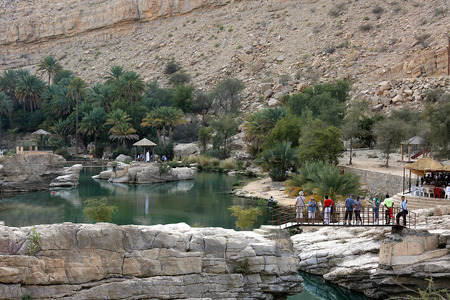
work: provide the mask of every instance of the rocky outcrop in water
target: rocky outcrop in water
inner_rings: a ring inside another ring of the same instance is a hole
[[[62,172],[63,174],[57,177],[50,183],[50,187],[51,189],[72,188],[78,186],[79,182],[80,173],[83,167],[81,164],[77,164],[70,167],[66,167]]]
[[[0,226],[0,296],[7,299],[16,299],[26,296],[36,299],[181,299],[193,298],[214,299],[272,299],[301,291],[301,280],[297,274],[297,258],[293,255],[292,246],[287,236],[280,240],[271,240],[271,228],[263,228],[258,232],[237,232],[233,230],[218,228],[192,228],[185,224],[146,226],[119,226],[107,223],[89,224],[65,224],[41,225],[34,227],[40,238],[33,238],[32,227],[17,228]],[[267,233],[266,237],[259,233]]]
[[[321,275],[327,280],[350,289],[362,292],[370,297],[383,299],[387,297],[398,296],[404,296],[408,293],[408,289],[416,290],[420,288],[425,289],[428,284],[427,278],[432,278],[436,288],[450,288],[450,210],[444,207],[422,212],[419,218],[418,231],[414,230],[391,234],[391,228],[356,227],[348,228],[338,228],[326,227],[319,229],[304,228],[304,233],[290,237],[300,260],[299,268],[303,271],[314,274]]]
[[[1,191],[6,193],[23,192],[27,192],[48,189],[51,182],[57,177],[63,175],[69,175],[64,173],[64,164],[66,164],[66,160],[61,156],[48,152],[30,152],[32,153],[18,154],[0,158],[0,181]]]
[[[194,169],[186,167],[172,168],[166,168],[159,163],[148,163],[134,162],[129,165],[124,163],[116,162],[112,166],[110,163],[108,170],[101,172],[100,174],[92,177],[95,179],[109,180],[110,182],[121,183],[146,184],[164,182],[168,182],[193,179],[195,174]]]

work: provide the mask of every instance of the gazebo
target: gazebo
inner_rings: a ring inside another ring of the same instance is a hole
[[[133,144],[136,148],[136,153],[137,151],[137,147],[143,147],[143,153],[146,161],[150,161],[150,157],[147,157],[146,152],[146,147],[152,147],[152,158],[154,154],[154,148],[156,145],[155,143],[145,138],[144,138]],[[137,157],[137,152],[136,154]]]
[[[411,159],[415,159],[421,155],[425,156],[428,152],[426,148],[426,143],[424,139],[419,136],[415,136],[402,143],[401,144],[401,160],[404,161],[405,145],[407,149],[408,161],[409,162],[411,162]],[[415,154],[411,156],[411,152],[415,152]]]
[[[450,166],[441,163],[428,157],[426,157],[408,165],[404,168],[410,170],[410,182],[409,184],[411,188],[411,173],[415,174],[421,177],[421,186],[417,187],[420,191],[421,197],[425,194],[431,197],[433,195],[435,198],[444,196],[444,191],[446,187],[450,184]]]
[[[39,136],[39,144],[42,146],[44,143],[43,137],[46,136],[48,136],[52,134],[42,129],[38,129],[38,130],[30,134],[34,136]],[[36,149],[37,151],[37,148]]]

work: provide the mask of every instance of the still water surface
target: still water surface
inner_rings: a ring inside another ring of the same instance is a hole
[[[9,226],[26,226],[40,224],[48,224],[66,222],[82,223],[93,222],[82,211],[89,199],[107,198],[108,205],[116,206],[115,212],[112,214],[110,222],[121,225],[128,224],[141,224],[146,225],[176,223],[184,222],[192,226],[211,226],[237,229],[236,219],[228,208],[234,206],[239,206],[245,209],[260,207],[261,214],[250,227],[256,228],[263,224],[268,224],[270,216],[268,209],[265,205],[259,205],[252,200],[237,197],[229,193],[233,184],[239,180],[238,178],[216,173],[197,173],[195,180],[146,185],[136,185],[114,184],[103,181],[94,180],[90,177],[99,173],[100,168],[84,168],[81,174],[79,188],[54,192],[43,191],[0,198],[0,220]],[[327,283],[321,277],[303,274],[305,291],[301,294],[289,297],[288,300],[311,300],[326,299],[345,300],[350,299],[359,300],[366,299],[359,295]]]

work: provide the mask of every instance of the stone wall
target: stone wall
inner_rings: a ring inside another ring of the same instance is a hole
[[[353,172],[357,174],[361,177],[360,181],[368,191],[372,194],[380,194],[384,195],[387,193],[392,196],[402,191],[403,180],[402,176],[399,176],[390,174],[371,171],[353,168],[347,167],[343,167],[345,171],[349,171]],[[408,183],[407,179],[405,179],[405,185],[409,184]]]
[[[281,296],[301,292],[301,280],[297,274],[297,261],[290,242],[277,242],[255,232],[240,232],[219,228],[192,228],[185,224],[146,226],[119,226],[107,223],[89,224],[65,224],[39,225],[34,228],[41,238],[32,240],[32,227],[17,228],[0,226],[0,299],[19,299],[26,296],[36,299],[179,299],[193,298],[214,299],[271,299],[275,296]],[[41,244],[34,254],[30,250],[32,245]]]

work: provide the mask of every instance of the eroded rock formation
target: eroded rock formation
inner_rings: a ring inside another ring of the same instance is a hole
[[[240,232],[219,228],[192,228],[185,224],[146,226],[119,226],[107,223],[89,224],[77,224],[66,223],[60,224],[35,226],[36,232],[40,234],[40,249],[31,256],[30,251],[37,240],[32,238],[31,227],[16,228],[0,226],[0,294],[3,299],[17,299],[27,295],[34,299],[180,299],[190,298],[223,299],[229,298],[266,299],[301,292],[301,281],[297,274],[297,261],[288,238],[276,241],[255,232]]]
[[[36,153],[31,152],[27,153],[21,154],[6,156],[0,159],[0,164],[3,168],[0,168],[0,178],[1,190],[6,193],[25,192],[48,189],[51,182],[57,177],[61,175],[69,175],[64,173],[64,165],[66,161],[62,156],[51,153],[42,152]]]

